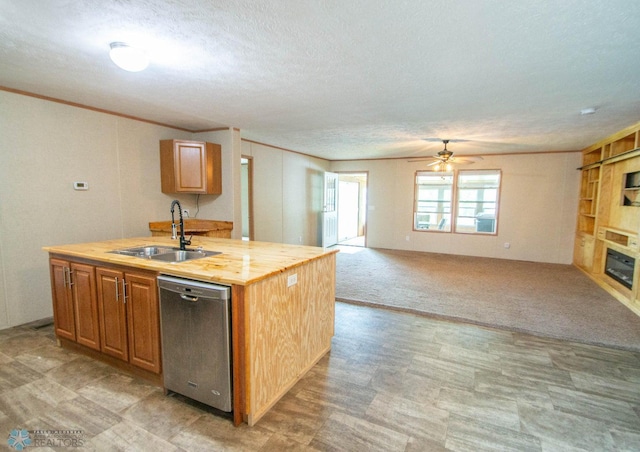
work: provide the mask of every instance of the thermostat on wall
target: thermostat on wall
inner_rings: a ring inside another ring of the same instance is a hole
[[[88,187],[88,182],[74,182],[74,189],[77,190],[88,190],[89,186]]]

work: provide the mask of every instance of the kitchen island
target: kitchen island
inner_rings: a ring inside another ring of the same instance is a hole
[[[334,333],[335,295],[335,251],[314,247],[193,236],[191,248],[201,247],[205,250],[221,252],[216,255],[178,263],[112,253],[113,250],[145,246],[177,246],[177,242],[167,237],[142,237],[98,242],[44,247],[50,256],[52,292],[56,335],[61,345],[81,351],[149,378],[162,384],[161,347],[159,329],[158,298],[155,277],[161,274],[232,286],[233,417],[236,425],[244,421],[253,426],[331,347],[331,339]],[[109,296],[121,297],[122,303],[103,302]],[[112,316],[119,316],[120,321],[112,322]],[[109,309],[117,309],[120,313],[110,313]]]

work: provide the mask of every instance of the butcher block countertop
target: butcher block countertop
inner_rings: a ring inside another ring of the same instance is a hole
[[[179,263],[169,263],[157,260],[110,253],[108,251],[141,246],[161,246],[178,247],[179,242],[168,237],[145,237],[121,239],[97,242],[43,247],[44,250],[50,253],[149,270],[164,274],[226,284],[249,285],[326,255],[337,253],[337,250],[329,250],[318,247],[291,245],[276,243],[249,241],[193,236],[189,250],[201,246],[204,250],[221,252],[221,254]]]

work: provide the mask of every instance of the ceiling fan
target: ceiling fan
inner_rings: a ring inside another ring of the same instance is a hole
[[[432,157],[435,160],[428,164],[428,166],[435,166],[434,171],[451,171],[453,163],[460,164],[470,164],[483,159],[482,157],[476,156],[454,157],[454,153],[447,149],[447,144],[453,140],[443,139],[441,140],[445,148]],[[410,162],[416,162],[428,160],[430,158],[419,158],[408,160]]]

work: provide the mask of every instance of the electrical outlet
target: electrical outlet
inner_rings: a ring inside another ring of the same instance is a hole
[[[189,216],[189,210],[187,209],[183,209],[182,211],[183,217],[184,217],[188,218]]]
[[[287,287],[290,287],[296,284],[297,284],[297,273],[289,276],[288,275],[287,283]]]

